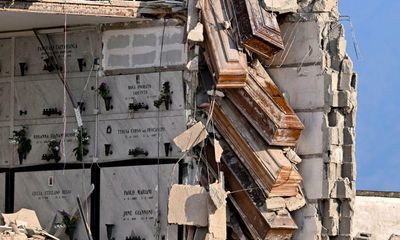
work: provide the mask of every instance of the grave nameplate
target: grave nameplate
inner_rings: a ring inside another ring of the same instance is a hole
[[[99,158],[102,160],[124,160],[138,158],[177,158],[182,155],[180,154],[172,139],[178,135],[186,129],[185,118],[184,116],[178,116],[174,117],[149,118],[99,121],[98,137],[99,147]],[[106,144],[110,144],[110,152],[106,156]]]
[[[78,209],[76,197],[79,196],[84,203],[90,190],[91,178],[90,170],[86,170],[79,169],[77,170],[64,170],[29,172],[19,172],[15,173],[14,211],[17,211],[22,208],[26,208],[35,210],[42,227],[53,234],[57,231],[56,225],[62,222],[62,218],[58,211],[65,211],[72,216]],[[85,239],[86,234],[81,220],[79,220],[74,239]],[[88,212],[90,208],[88,205],[84,205],[84,211],[90,216]],[[60,239],[67,240],[67,236],[61,236]]]
[[[156,27],[140,28],[120,30],[111,30],[103,32],[103,69],[108,70],[125,69],[174,66],[186,64],[186,52],[184,34],[184,27],[180,26],[166,26],[164,31],[163,26],[158,26]]]
[[[21,75],[20,63],[24,63],[27,67],[24,75],[30,75],[56,73],[56,70],[48,63],[49,56],[46,55],[46,50],[50,57],[55,54],[59,67],[63,67],[64,63],[64,53],[66,47],[67,59],[66,65],[67,67],[67,72],[80,72],[79,61],[82,61],[82,71],[89,71],[95,58],[99,58],[101,46],[100,43],[100,37],[98,33],[94,31],[77,32],[68,32],[66,44],[65,42],[63,33],[48,34],[48,38],[45,34],[39,34],[40,38],[44,45],[45,50],[43,48],[35,36],[29,37],[22,37],[16,38],[15,58],[15,74],[20,77]],[[50,38],[51,45],[49,42]]]
[[[64,88],[62,82],[55,77],[50,80],[22,81],[15,82],[15,100],[16,98],[14,113],[16,119],[32,119],[49,118],[62,117],[62,114],[64,102]],[[89,80],[86,92],[84,89],[87,79],[85,78],[72,78],[68,79],[68,84],[76,102],[79,101],[83,102],[82,115],[89,115],[93,114],[93,110],[95,107],[96,95],[97,93],[90,88],[95,86],[95,79],[94,77]],[[66,95],[67,111],[67,116],[74,116],[74,112],[70,98]],[[55,111],[51,112],[50,116],[45,114],[48,114],[45,109],[54,109]]]
[[[175,72],[149,73],[145,74],[129,75],[109,76],[99,80],[99,84],[105,84],[109,87],[110,91],[112,109],[106,110],[104,100],[100,98],[100,108],[103,114],[127,113],[134,114],[145,112],[151,112],[170,110],[184,110],[184,99],[182,75],[182,71],[177,71]],[[155,105],[155,101],[160,99],[161,92],[164,92],[166,87],[169,87],[170,95],[170,101],[162,102],[158,109]]]
[[[112,236],[116,239],[126,239],[126,237],[140,237],[140,239],[166,239],[170,240],[177,239],[177,229],[176,225],[167,225],[168,187],[177,181],[177,171],[178,167],[173,168],[174,164],[166,165],[154,165],[125,167],[103,168],[101,172],[100,205],[101,209],[100,214],[100,240],[107,240],[107,224],[112,231]]]
[[[56,163],[55,159],[43,159],[43,154],[50,155],[48,144],[52,139],[59,141],[62,139],[64,124],[41,124],[39,125],[26,125],[27,129],[27,136],[31,141],[32,149],[23,161],[22,165],[31,165],[51,163]],[[78,128],[76,123],[67,123],[66,127],[65,142],[65,146],[66,162],[78,163],[78,162],[74,154],[73,149],[77,147],[78,143],[75,130]],[[87,148],[89,151],[87,155],[83,157],[83,161],[90,161],[94,155],[94,148],[95,126],[94,122],[87,122],[83,124],[87,131],[90,138]],[[14,149],[14,157],[13,164],[15,165],[19,164],[19,157],[17,153],[17,147],[15,144]],[[14,128],[17,130],[21,129],[21,125]],[[59,155],[61,158],[62,154],[60,150]],[[60,161],[61,162],[63,161],[62,157]]]

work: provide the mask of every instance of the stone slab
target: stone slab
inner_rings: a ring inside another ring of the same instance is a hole
[[[325,121],[324,118],[325,116],[323,112],[298,112],[297,114],[301,121],[305,127],[302,133],[298,142],[297,151],[297,155],[303,155],[318,154],[322,153],[324,144],[323,139],[324,134],[323,130],[325,125]]]
[[[39,124],[40,125],[26,125],[27,129],[27,136],[31,141],[32,148],[26,159],[23,161],[23,165],[34,165],[41,164],[54,163],[54,160],[47,161],[42,159],[42,154],[48,154],[48,142],[53,139],[60,140],[63,134],[63,124],[47,124],[43,125]],[[75,157],[73,150],[77,145],[77,141],[74,130],[78,128],[76,123],[67,123],[65,143],[66,151],[66,162],[78,162]],[[91,161],[94,155],[95,131],[95,122],[89,122],[84,124],[88,131],[88,135],[90,136],[90,143],[88,147],[89,153],[84,157],[84,161]],[[16,145],[13,145],[14,148],[13,153],[14,155],[12,165],[19,165],[19,161],[17,152]],[[16,126],[15,129],[20,129],[20,126]],[[61,157],[61,151],[60,154]]]
[[[101,78],[100,77],[99,84],[105,83],[109,87],[110,91],[112,109],[107,111],[103,99],[99,97],[101,114],[107,114],[130,113],[136,115],[145,112],[157,112],[160,108],[160,111],[166,111],[164,103],[159,109],[154,106],[154,102],[160,98],[160,92],[165,82],[169,82],[171,93],[172,91],[171,98],[172,102],[169,107],[169,110],[183,110],[185,106],[184,103],[184,95],[182,75],[183,75],[182,71],[175,71],[173,72],[151,73],[143,74],[127,75],[109,76]],[[129,110],[129,104],[141,104],[146,105],[149,109],[141,108],[136,111],[132,110]]]
[[[55,75],[54,78],[46,80],[41,80],[38,78],[34,81],[19,81],[15,82],[15,106],[14,113],[15,119],[37,119],[63,117],[57,114],[49,116],[43,115],[43,109],[53,108],[57,108],[58,111],[63,111],[64,99],[64,88],[62,83]],[[71,78],[67,80],[68,84],[76,102],[81,99],[84,104],[84,111],[82,111],[82,115],[93,115],[93,111],[96,105],[96,100],[97,94],[91,87],[95,88],[95,78],[93,77],[89,79],[87,90],[83,90],[88,79],[83,77],[81,78]],[[67,94],[66,98],[67,108],[67,116],[75,116],[71,101]]]
[[[10,128],[8,127],[1,127],[0,130],[0,166],[9,166],[12,162],[12,158],[13,158],[12,154],[13,146],[9,141],[10,133]]]
[[[164,158],[168,157],[179,158],[181,154],[173,142],[173,138],[178,135],[186,129],[186,122],[184,116],[173,116],[175,117],[152,118],[146,118],[114,120],[100,121],[98,130],[99,156],[100,160],[106,161],[113,160],[125,160],[137,158]],[[143,153],[135,157],[129,155],[129,149],[140,148],[148,153],[146,157]],[[111,144],[112,154],[105,156],[105,144]],[[171,148],[167,157],[166,153],[165,143],[169,143]],[[160,144],[158,147],[158,141]]]
[[[100,214],[100,240],[106,240],[106,224],[113,224],[113,237],[116,239],[126,239],[126,237],[134,236],[141,237],[141,239],[177,239],[177,227],[167,223],[167,213],[168,193],[169,185],[177,181],[177,174],[172,174],[174,165],[169,164],[167,165],[153,165],[124,167],[102,168],[101,173],[100,205],[101,209]],[[157,216],[159,216],[160,225],[157,224]],[[159,233],[156,232],[159,228]]]
[[[309,159],[305,159],[298,165],[299,171],[303,179],[304,192],[307,199],[319,199],[323,197],[323,189],[324,169],[324,164],[322,158],[311,158]]]
[[[69,32],[67,35],[67,40],[65,45],[64,33],[59,33],[49,34],[49,38],[52,44],[54,54],[57,58],[58,64],[63,67],[64,47],[66,44],[67,52],[67,72],[80,72],[77,58],[84,58],[87,66],[82,69],[85,71],[89,71],[95,58],[99,58],[101,53],[100,37],[99,33],[92,31],[76,32]],[[19,63],[26,63],[27,67],[25,74],[26,75],[48,74],[50,72],[44,69],[45,61],[48,57],[36,37],[32,36],[33,37],[18,37],[15,41],[15,75],[21,76],[20,66]],[[49,42],[46,35],[40,35],[40,37],[48,54],[51,55],[52,53]],[[57,76],[55,69],[52,73]]]
[[[11,97],[11,88],[10,83],[0,83],[0,103],[1,101],[0,108],[0,121],[3,121],[10,120],[10,115],[11,111],[10,107]]]
[[[0,77],[6,77],[11,75],[11,58],[12,46],[11,39],[0,39]]]
[[[90,178],[91,180],[90,170],[57,170],[53,171],[23,172],[15,172],[14,212],[22,208],[27,208],[35,211],[39,219],[41,226],[50,231],[51,234],[56,230],[51,227],[53,223],[61,223],[62,219],[58,211],[63,209],[71,215],[77,208],[77,202],[76,198],[79,194],[83,202],[87,192],[90,190]],[[84,239],[85,231],[81,220],[75,234],[77,239]],[[87,212],[90,207],[83,209]],[[68,239],[64,237],[60,239]]]
[[[315,66],[310,66],[299,68],[295,67],[283,68],[272,68],[268,70],[271,77],[289,101],[290,105],[293,109],[309,109],[322,108],[325,103],[324,95],[325,93],[325,83],[320,64]]]
[[[164,26],[156,26],[158,27],[153,27],[105,31],[102,36],[103,46],[103,70],[109,70],[141,68],[173,66],[182,65],[186,64],[186,52],[184,36],[185,28],[180,26],[166,26],[164,31]]]

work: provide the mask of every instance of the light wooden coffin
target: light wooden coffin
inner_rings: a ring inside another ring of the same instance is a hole
[[[284,146],[294,146],[297,142],[304,127],[300,120],[295,113],[272,80],[267,74],[264,78],[258,75],[255,70],[249,68],[249,72],[246,86],[242,89],[231,89],[226,91],[227,96],[242,114],[266,141],[271,145]]]
[[[283,153],[282,149],[268,145],[261,137],[258,133],[240,113],[229,99],[225,98],[218,101],[214,108],[213,115],[213,119],[219,131],[241,161],[255,179],[257,183],[267,191],[269,197],[276,196],[295,196],[298,192],[298,186],[302,180],[302,178],[297,170]]]
[[[205,28],[207,37],[206,38],[206,60],[217,81],[217,88],[241,88],[245,86],[247,71],[247,63],[246,54],[238,50],[234,37],[230,31],[224,28],[224,21],[229,21],[228,17],[224,13],[222,0],[213,0],[211,1],[203,1],[202,11],[203,13],[203,21]]]
[[[233,154],[231,149],[227,147],[225,141],[220,141],[224,151],[221,161],[220,167],[219,169],[215,160],[214,149],[210,143],[206,147],[206,154],[209,165],[215,175],[218,169],[224,173],[225,184],[226,190],[232,192],[228,196],[234,208],[242,219],[253,239],[290,239],[297,227],[290,214],[286,215],[281,215],[271,212],[267,213],[265,210],[265,205],[266,195],[263,189],[258,186],[251,175],[246,169],[238,158]]]
[[[266,11],[261,5],[261,1],[257,0],[236,0],[232,1],[227,1],[227,4],[232,4],[234,13],[233,13],[232,17],[236,18],[236,21],[232,21],[238,29],[240,42],[244,46],[251,51],[256,53],[265,58],[270,58],[279,51],[284,49],[283,41],[281,35],[280,29],[275,16],[271,13]]]

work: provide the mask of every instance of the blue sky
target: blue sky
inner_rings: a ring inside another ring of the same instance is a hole
[[[339,0],[340,14],[350,16],[352,21],[358,44],[362,55],[361,59],[357,60],[352,43],[350,26],[348,22],[342,21],[346,28],[347,49],[353,61],[355,70],[358,74],[358,107],[356,132],[357,184],[357,190],[400,191],[400,78],[400,23],[398,11],[400,7],[400,0],[387,0],[383,1],[371,0]]]

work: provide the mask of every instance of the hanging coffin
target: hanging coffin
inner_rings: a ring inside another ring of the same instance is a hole
[[[233,6],[234,13],[232,17],[236,17],[236,21],[232,21],[237,24],[238,31],[241,44],[249,50],[265,58],[270,58],[279,51],[284,49],[284,47],[280,31],[276,18],[272,13],[266,11],[261,5],[261,1],[257,0],[237,0],[233,1],[229,1]]]
[[[203,8],[204,25],[207,33],[206,43],[206,52],[205,54],[207,62],[217,81],[217,88],[240,88],[245,87],[247,71],[247,62],[246,55],[242,52],[238,50],[232,33],[223,25],[229,22],[229,18],[224,14],[224,10],[222,0],[214,0],[210,1],[204,1]]]

